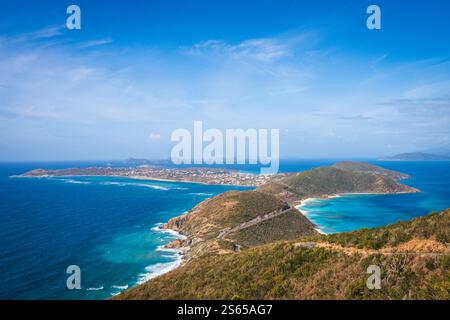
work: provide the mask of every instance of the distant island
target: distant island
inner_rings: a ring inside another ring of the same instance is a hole
[[[139,163],[139,167],[99,167],[77,168],[70,168],[53,170],[49,169],[35,169],[18,176],[21,177],[34,177],[36,178],[62,176],[101,176],[120,177],[147,180],[153,180],[177,182],[187,182],[209,184],[227,185],[256,187],[265,183],[270,179],[270,176],[258,175],[240,172],[233,170],[214,168],[169,168],[152,165],[142,165],[146,161],[138,160],[132,163],[134,164]]]
[[[390,161],[450,161],[450,157],[445,155],[440,155],[428,153],[420,152],[415,152],[411,153],[405,153],[399,154],[381,159],[381,160]]]

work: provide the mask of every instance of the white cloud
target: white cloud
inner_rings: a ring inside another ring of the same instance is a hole
[[[185,52],[192,55],[208,56],[215,55],[219,56],[224,55],[234,59],[240,59],[244,60],[246,59],[255,60],[263,62],[270,62],[285,57],[290,56],[291,52],[289,46],[275,38],[264,38],[260,39],[252,39],[243,41],[235,45],[230,44],[222,40],[209,40],[198,43],[188,48],[184,48]]]
[[[10,41],[19,42],[24,42],[43,39],[41,40],[43,40],[59,36],[63,34],[63,31],[65,27],[65,25],[52,25],[32,32],[24,33],[9,39]]]
[[[78,48],[88,48],[100,46],[110,44],[114,41],[110,38],[106,38],[104,39],[100,39],[88,41],[81,43],[78,46]]]

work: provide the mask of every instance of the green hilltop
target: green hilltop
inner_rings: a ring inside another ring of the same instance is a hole
[[[419,190],[400,183],[392,177],[405,177],[407,176],[390,170],[388,173],[383,172],[381,167],[375,171],[373,166],[362,166],[358,167],[338,164],[331,167],[322,167],[298,173],[287,174],[275,179],[259,187],[258,190],[274,194],[287,201],[296,201],[311,197],[325,197],[336,194],[353,193],[390,194],[419,192]]]

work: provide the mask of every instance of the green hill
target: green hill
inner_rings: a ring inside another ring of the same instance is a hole
[[[388,246],[397,246],[414,239],[425,240],[425,239],[446,244],[450,243],[450,211],[448,210],[443,213],[434,212],[424,217],[419,217],[407,222],[399,222],[395,224],[381,227],[374,229],[369,229],[365,228],[351,232],[333,234],[326,237],[326,241],[345,246],[352,246],[360,248],[377,249]]]
[[[449,232],[450,210],[409,221],[374,229],[341,234],[329,237],[317,236],[306,240],[283,241],[255,247],[229,254],[203,256],[189,261],[179,268],[126,291],[113,299],[228,299],[237,296],[247,299],[450,299],[450,261]],[[365,284],[368,276],[366,272],[369,265],[378,265],[381,269],[381,290],[369,290]],[[380,238],[384,233],[386,241],[379,242],[376,249],[364,249],[371,248],[370,241]]]
[[[185,241],[178,240],[168,246],[175,248],[182,248],[189,258],[207,254],[225,253],[232,252],[235,247],[248,247],[279,240],[287,240],[309,235],[315,235],[314,225],[297,210],[284,201],[271,194],[255,191],[229,191],[202,202],[185,215],[171,219],[164,227],[177,231],[186,236]]]
[[[274,194],[287,201],[295,201],[310,197],[324,197],[336,194],[351,193],[395,194],[396,193],[409,193],[418,192],[417,189],[401,184],[396,181],[387,174],[376,174],[372,172],[363,172],[355,168],[351,170],[347,167],[345,170],[337,167],[322,167],[299,173],[289,174],[273,181],[258,188],[258,190]]]
[[[369,164],[369,163],[362,162],[342,161],[344,162],[339,162],[333,165],[332,167],[344,170],[356,172],[369,173],[376,174],[389,177],[395,180],[401,180],[410,178],[411,177],[407,174],[391,170],[385,169],[381,167]]]
[[[173,218],[164,226],[182,233],[204,238],[216,237],[222,229],[231,227],[250,220],[264,214],[280,209],[289,207],[285,202],[272,195],[267,194],[255,191],[228,191],[212,198],[206,200],[198,205],[183,216]]]

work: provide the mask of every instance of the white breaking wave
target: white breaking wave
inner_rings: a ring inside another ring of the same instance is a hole
[[[212,193],[204,193],[198,192],[200,193],[189,193],[189,195],[193,195],[204,196],[211,196],[214,194]]]
[[[114,285],[111,287],[117,289],[122,290],[126,290],[128,287],[128,285],[121,286],[119,285]]]
[[[66,180],[65,179],[61,180],[65,182],[63,183],[79,184],[90,184],[90,182],[84,181],[82,181],[70,179]]]
[[[171,258],[177,258],[178,256],[178,252],[172,255],[161,255],[161,257],[173,259]]]
[[[151,188],[153,189],[166,191],[170,190],[170,188],[156,185],[142,184],[134,184],[132,185],[138,186]]]
[[[162,232],[165,230],[163,229],[162,228],[163,223],[158,223],[156,224],[155,225],[155,226],[150,229],[153,231],[158,232]]]
[[[167,191],[171,189],[169,188],[157,185],[148,184],[142,183],[137,183],[119,182],[103,182],[100,184],[107,185],[122,186],[122,187],[126,186],[130,186],[145,187],[157,190]]]
[[[112,185],[125,186],[125,184],[117,182],[103,182],[100,184],[105,185]]]
[[[173,262],[165,263],[157,263],[153,265],[148,266],[145,268],[147,272],[139,275],[138,285],[139,284],[141,284],[151,279],[168,272],[176,268],[180,265],[182,261],[181,256],[180,258]]]
[[[174,236],[179,239],[184,240],[187,238],[183,235],[182,235],[176,231],[171,229],[163,229],[162,227],[163,223],[158,223],[153,227],[151,229],[152,231],[159,232],[167,234]]]
[[[157,247],[156,251],[160,251],[164,252],[171,253],[171,255],[162,255],[163,257],[175,259],[175,261],[163,263],[158,263],[148,266],[144,269],[148,272],[139,274],[137,284],[141,284],[151,279],[168,272],[180,266],[183,260],[183,257],[181,253],[181,250],[169,248],[166,248],[162,245]],[[170,229],[162,229],[163,223],[158,223],[153,227],[151,229],[152,231],[164,233],[172,235],[179,239],[186,239],[186,237],[175,231]]]
[[[94,287],[88,288],[85,290],[90,291],[95,291],[102,290],[105,288],[102,286],[100,287],[96,287],[98,288]]]

